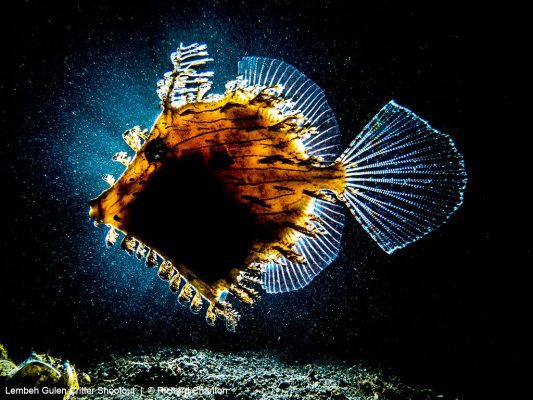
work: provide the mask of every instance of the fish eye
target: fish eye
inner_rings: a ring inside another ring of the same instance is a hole
[[[151,162],[161,160],[167,151],[167,149],[164,143],[161,139],[154,139],[147,144],[144,153],[148,161]]]

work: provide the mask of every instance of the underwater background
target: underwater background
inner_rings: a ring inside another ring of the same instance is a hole
[[[504,360],[508,374],[519,364],[523,314],[521,263],[496,263],[497,253],[506,247],[500,236],[500,187],[494,187],[505,117],[511,97],[505,93],[510,60],[514,60],[519,25],[505,19],[509,8],[467,10],[460,5],[447,3],[420,8],[386,1],[355,4],[328,2],[206,2],[190,1],[98,4],[94,2],[45,3],[29,0],[5,13],[2,77],[2,194],[9,206],[3,207],[2,272],[0,341],[20,360],[33,349],[53,352],[81,366],[103,359],[111,352],[179,346],[217,350],[271,350],[288,359],[310,362],[324,354],[359,361],[391,372],[412,383],[426,385],[448,393],[488,399],[502,373],[495,378],[494,364]],[[114,153],[127,148],[120,133],[137,124],[149,129],[160,111],[156,83],[170,67],[169,54],[179,45],[197,41],[207,43],[215,73],[213,93],[222,92],[225,82],[235,77],[239,58],[248,55],[277,58],[290,63],[315,81],[324,91],[338,120],[346,146],[386,102],[395,99],[452,137],[465,159],[469,180],[464,204],[445,226],[391,257],[381,251],[357,223],[347,218],[340,256],[307,287],[292,293],[265,296],[252,307],[239,307],[242,317],[235,333],[228,333],[221,323],[214,328],[180,304],[156,273],[122,251],[104,246],[105,229],[95,228],[88,218],[88,202],[106,187],[102,174],[120,175],[123,167],[110,161]],[[531,243],[513,242],[513,253],[531,255]]]

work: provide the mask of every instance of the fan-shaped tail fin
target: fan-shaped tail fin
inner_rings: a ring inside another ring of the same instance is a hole
[[[390,254],[419,239],[444,223],[462,203],[466,180],[466,175],[463,159],[449,136],[434,129],[425,121],[409,110],[391,101],[371,120],[340,157],[346,168],[346,187],[344,199],[352,214],[384,251]]]

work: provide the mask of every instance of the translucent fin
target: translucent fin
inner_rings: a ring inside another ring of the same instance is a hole
[[[314,214],[317,218],[314,222],[317,229],[323,233],[313,237],[303,235],[295,245],[295,250],[306,258],[306,262],[301,264],[293,262],[281,257],[274,261],[262,265],[263,272],[262,287],[269,293],[278,293],[296,290],[306,286],[324,269],[334,261],[339,252],[344,222],[344,208],[341,204],[332,203],[318,199],[314,199]]]
[[[340,158],[346,166],[347,184],[344,196],[348,207],[351,212],[383,250],[390,254],[408,245],[443,224],[462,203],[466,180],[466,175],[463,159],[449,136],[434,129],[425,121],[409,110],[391,101],[373,118],[350,145]]]
[[[325,95],[320,87],[292,66],[282,61],[274,59],[254,57],[244,57],[238,64],[238,73],[251,85],[269,86],[282,85],[281,97],[294,102],[293,110],[299,110],[307,119],[308,124],[316,129],[316,133],[303,140],[309,154],[323,158],[325,162],[333,162],[341,152],[340,141],[340,132],[333,112],[327,102]]]

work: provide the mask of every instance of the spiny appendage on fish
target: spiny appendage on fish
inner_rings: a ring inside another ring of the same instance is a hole
[[[180,302],[189,303],[196,313],[207,303],[206,319],[213,324],[218,317],[225,319],[229,329],[234,329],[239,317],[226,298],[229,293],[248,305],[260,297],[254,285],[262,285],[270,294],[304,287],[324,268],[334,260],[339,250],[344,216],[335,202],[340,199],[382,249],[391,253],[417,240],[446,221],[461,203],[465,182],[464,162],[449,137],[435,130],[409,110],[391,102],[382,109],[338,158],[335,143],[340,136],[334,116],[321,89],[293,67],[274,59],[245,58],[241,63],[244,77],[228,83],[224,95],[205,95],[210,86],[211,72],[198,72],[193,68],[209,62],[204,44],[181,47],[171,57],[175,67],[158,84],[163,109],[150,132],[135,127],[124,133],[124,140],[135,152],[133,157],[124,152],[117,153],[113,159],[127,167],[118,180],[108,175],[103,178],[111,186],[91,203],[90,217],[111,227],[106,237],[107,245],[115,244],[121,231],[126,235],[121,245],[124,250],[146,260],[148,266],[159,265],[159,277],[170,282],[170,289],[177,292]]]
[[[147,266],[155,265],[159,255],[163,260],[159,267],[159,277],[170,282],[171,290],[178,292],[181,301],[191,301],[191,309],[198,312],[204,299],[208,304],[206,319],[212,324],[218,315],[224,318],[232,329],[239,316],[224,299],[229,292],[244,303],[252,304],[259,296],[253,284],[261,284],[260,263],[282,256],[299,263],[306,258],[292,248],[300,236],[324,234],[310,224],[312,199],[325,196],[321,191],[325,189],[341,192],[344,186],[344,171],[341,162],[323,166],[316,157],[309,157],[300,139],[314,133],[302,114],[291,110],[287,101],[278,96],[276,87],[247,86],[242,80],[229,83],[225,95],[203,100],[195,97],[195,101],[177,106],[170,104],[164,108],[150,133],[136,127],[123,134],[125,141],[136,153],[132,157],[121,151],[113,159],[128,166],[117,182],[107,176],[105,180],[112,185],[91,203],[91,216],[111,227],[105,241],[109,246],[117,241],[119,231],[126,234],[120,246],[130,254],[136,254],[138,258],[147,257]]]

